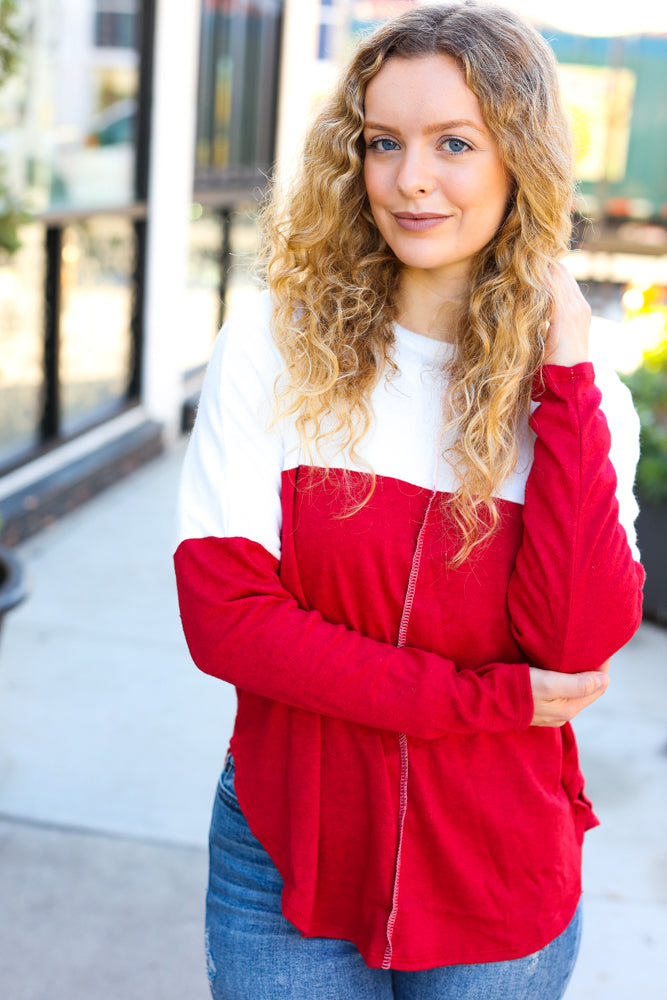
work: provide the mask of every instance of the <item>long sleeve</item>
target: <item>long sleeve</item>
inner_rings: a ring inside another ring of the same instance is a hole
[[[632,517],[636,511],[632,490],[638,447],[638,422],[629,396],[619,382],[610,384],[607,411],[615,432],[613,436],[627,443],[614,454],[619,474],[609,458],[612,438],[605,413],[600,408],[602,395],[595,382],[593,365],[588,363],[569,368],[546,366],[531,425],[535,438],[533,464],[527,481],[523,514],[523,539],[507,593],[514,637],[529,661],[544,668],[569,672],[596,669],[629,640],[641,621],[643,571],[635,556]]]
[[[533,714],[527,665],[496,663],[477,671],[457,671],[454,663],[434,653],[396,646],[360,634],[342,624],[325,621],[317,610],[305,610],[280,582],[281,478],[291,443],[283,423],[272,420],[270,402],[282,363],[268,333],[269,305],[267,296],[253,314],[227,323],[214,349],[184,467],[180,498],[181,540],[174,558],[183,626],[192,657],[199,668],[246,691],[316,713],[424,738],[435,738],[447,732],[501,731],[528,727]]]
[[[453,663],[437,655],[410,648],[401,649],[361,635],[347,627],[324,621],[317,611],[304,611],[279,582],[277,561],[253,541],[241,539],[206,539],[181,542],[175,558],[182,623],[191,654],[199,668],[247,691],[316,713],[430,740],[449,732],[500,731],[528,727],[532,716],[532,697],[525,667],[495,663],[480,671],[456,671]]]

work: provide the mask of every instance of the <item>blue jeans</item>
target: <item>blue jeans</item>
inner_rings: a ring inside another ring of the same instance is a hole
[[[563,996],[578,953],[581,927],[581,906],[564,932],[542,950],[518,960],[467,965],[455,965],[421,971],[406,972],[368,968],[353,943],[329,938],[304,938],[282,915],[280,906],[282,879],[265,850],[252,834],[238,804],[234,788],[234,762],[229,754],[217,789],[210,834],[210,873],[207,897],[206,938],[209,979],[213,1000],[446,1000],[558,1000]]]

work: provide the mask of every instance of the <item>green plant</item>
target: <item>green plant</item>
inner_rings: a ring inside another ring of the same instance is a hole
[[[624,376],[623,380],[630,389],[640,418],[641,428],[641,455],[637,471],[637,492],[642,499],[658,506],[667,504],[667,339],[658,348],[645,354],[641,366],[630,375]]]
[[[16,0],[0,0],[0,89],[18,69],[21,59],[21,32],[18,22],[18,8]],[[8,190],[4,177],[6,172],[0,162],[0,250],[8,254],[14,253],[21,245],[18,235],[18,227],[30,218]]]
[[[16,0],[0,0],[0,85],[15,73],[20,63],[21,32],[16,22],[18,9]]]

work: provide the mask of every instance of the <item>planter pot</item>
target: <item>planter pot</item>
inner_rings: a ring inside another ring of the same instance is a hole
[[[667,626],[667,506],[657,507],[639,499],[640,513],[636,523],[639,547],[643,564],[646,571],[646,581],[644,589],[644,617]]]
[[[26,596],[25,576],[22,565],[14,553],[7,549],[0,547],[0,631],[5,614],[18,605]]]

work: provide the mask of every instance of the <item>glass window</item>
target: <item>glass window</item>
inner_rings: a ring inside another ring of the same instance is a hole
[[[131,220],[115,216],[99,216],[66,227],[63,232],[61,275],[60,353],[59,358],[61,425],[63,434],[71,434],[117,411],[126,401],[133,359],[131,333],[135,244]]]
[[[577,159],[576,167],[587,215],[659,221],[667,205],[667,104],[662,97],[667,91],[667,38],[659,35],[640,35],[628,37],[594,38],[550,32],[548,37],[559,61],[565,98],[573,118]]]
[[[246,297],[256,295],[261,287],[255,268],[259,244],[259,232],[254,217],[256,206],[241,203],[233,210],[215,210],[197,205],[193,206],[193,219],[190,232],[188,298],[188,327],[181,339],[181,368],[186,374],[204,366],[208,361],[214,340],[223,319],[233,310],[239,308]],[[221,296],[224,290],[224,305]],[[226,240],[228,249],[225,253]]]
[[[20,6],[24,37],[22,67],[0,94],[0,151],[7,161],[13,190],[34,210],[96,208],[132,203],[135,193],[135,137],[139,79],[138,26],[141,0],[81,0],[56,4],[49,0],[22,0]]]
[[[335,58],[336,52],[336,44],[339,24],[342,19],[343,10],[333,4],[333,0],[321,0],[320,7],[320,19],[318,37],[318,60],[329,60]]]
[[[279,0],[228,0],[223,6],[214,0],[204,0],[202,15],[196,163],[198,185],[257,178],[258,172],[270,170],[273,153],[274,112],[276,96],[279,36],[282,4]]]
[[[135,0],[97,0],[96,4],[95,25],[95,45],[101,47],[134,48],[136,44],[137,30],[137,13]]]
[[[220,213],[197,204],[193,206],[193,219],[190,229],[187,298],[188,329],[180,333],[181,368],[184,374],[199,368],[208,361],[214,339],[221,323],[221,273],[224,237],[222,219]]]
[[[44,298],[43,291],[45,276],[44,228],[40,225],[29,225],[20,230],[21,248],[9,261],[0,258],[0,464],[7,464],[39,444],[43,393]]]

